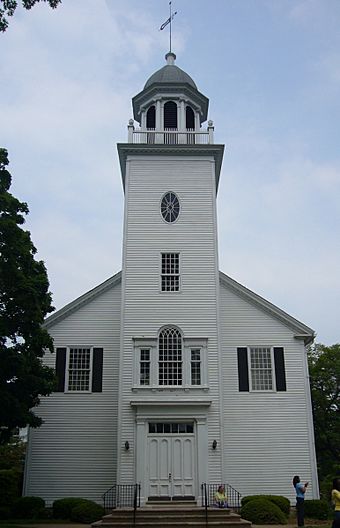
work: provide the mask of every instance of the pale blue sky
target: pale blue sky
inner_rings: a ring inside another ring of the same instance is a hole
[[[177,55],[177,65],[192,76],[201,92],[210,98],[209,117],[214,120],[216,142],[226,144],[226,151],[221,175],[218,204],[220,269],[317,331],[317,341],[332,344],[340,340],[340,0],[173,0],[173,8],[178,11],[173,28],[173,49]],[[30,213],[27,226],[38,249],[38,255],[47,265],[55,305],[58,309],[121,269],[122,208],[123,200],[116,144],[127,140],[126,125],[132,114],[131,98],[141,90],[147,78],[165,64],[164,56],[168,48],[168,31],[157,31],[168,15],[168,0],[65,0],[55,11],[42,4],[27,12],[19,7],[5,34],[0,34],[0,145],[8,149],[13,179],[12,193],[29,204]]]

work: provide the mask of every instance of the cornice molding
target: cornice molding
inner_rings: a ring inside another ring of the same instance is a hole
[[[125,191],[125,181],[127,157],[130,155],[155,155],[178,156],[186,156],[190,155],[199,156],[213,156],[215,163],[216,192],[217,193],[225,145],[219,144],[208,144],[204,145],[192,144],[193,145],[183,144],[170,145],[164,144],[147,144],[119,143],[117,145],[122,176],[123,187]]]

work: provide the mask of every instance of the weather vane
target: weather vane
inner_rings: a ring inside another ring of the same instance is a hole
[[[172,20],[177,13],[177,11],[176,10],[173,14],[172,11],[172,3],[170,0],[169,2],[170,15],[169,18],[160,26],[160,30],[163,30],[169,23],[170,25],[170,53],[172,50]]]

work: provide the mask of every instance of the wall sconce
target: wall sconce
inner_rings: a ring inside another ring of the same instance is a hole
[[[130,447],[129,443],[127,440],[124,445],[126,451],[128,451]]]
[[[216,450],[217,446],[217,441],[215,440],[213,440],[212,445],[212,449],[215,450]]]

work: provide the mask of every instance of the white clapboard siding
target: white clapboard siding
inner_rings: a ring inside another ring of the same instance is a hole
[[[78,496],[101,502],[101,495],[115,483],[117,466],[117,426],[120,318],[121,286],[119,281],[115,286],[95,297],[49,328],[50,333],[54,339],[55,348],[71,346],[91,346],[103,348],[103,391],[99,393],[53,393],[49,398],[43,398],[36,412],[45,422],[40,428],[29,431],[29,447],[25,475],[25,495],[41,496],[49,505],[56,499],[71,496]],[[55,367],[55,355],[48,352],[45,357],[45,363],[51,367]]]
[[[313,442],[311,407],[306,365],[306,352],[303,341],[296,339],[292,330],[272,316],[242,298],[222,285],[220,297],[221,307],[220,315],[222,344],[224,465],[225,481],[229,483],[244,495],[268,493],[285,495],[293,500],[294,494],[291,482],[294,475],[299,474],[303,480],[308,480],[311,485],[308,489],[308,498],[315,498],[319,495],[316,483],[315,454]],[[238,392],[237,347],[270,346],[284,347],[287,391],[279,392]]]
[[[179,399],[183,401],[203,397],[199,391],[167,389],[161,391],[143,390],[141,394],[132,392],[133,349],[133,338],[141,336],[157,336],[161,327],[165,325],[177,325],[185,337],[208,337],[209,394],[212,404],[209,410],[208,423],[209,444],[219,434],[219,392],[218,379],[215,374],[218,370],[218,333],[217,300],[218,280],[216,229],[216,186],[214,162],[213,157],[131,156],[127,162],[125,193],[126,197],[123,260],[123,311],[122,340],[123,359],[121,366],[120,444],[129,439],[131,447],[129,452],[121,451],[121,468],[120,481],[130,482],[134,480],[135,465],[134,452],[135,416],[129,401],[140,398],[156,400],[167,398],[175,401]],[[160,253],[172,251],[180,253],[181,292],[177,293],[160,293]],[[181,210],[178,220],[172,224],[165,223],[160,214],[161,197],[168,191],[174,191],[179,198]],[[211,456],[210,470],[220,479],[221,473],[221,457],[214,452]]]

